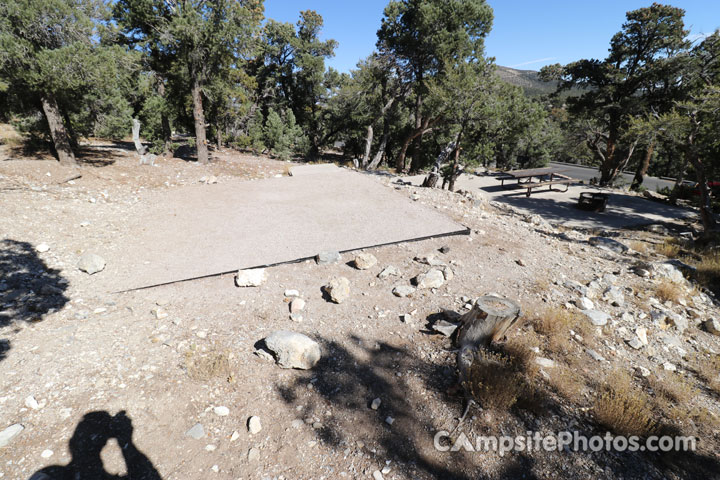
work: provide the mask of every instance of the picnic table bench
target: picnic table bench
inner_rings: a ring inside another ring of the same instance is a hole
[[[546,186],[551,190],[553,185],[566,185],[564,192],[568,190],[571,183],[578,182],[575,179],[560,173],[566,171],[566,169],[554,167],[548,167],[546,168],[541,168],[518,170],[514,170],[503,172],[495,178],[501,182],[501,186],[504,186],[504,182],[508,180],[517,180],[517,187],[527,189],[526,196],[530,197],[533,189]],[[539,181],[532,181],[536,176]]]

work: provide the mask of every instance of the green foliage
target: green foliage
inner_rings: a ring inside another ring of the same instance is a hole
[[[284,118],[273,110],[271,110],[266,119],[264,131],[264,143],[271,151],[275,156],[283,160],[289,160],[293,153],[301,152],[306,145],[307,140],[303,133],[301,128],[297,125],[295,117],[291,109],[287,109],[284,113]]]

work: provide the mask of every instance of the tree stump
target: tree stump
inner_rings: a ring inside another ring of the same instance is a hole
[[[477,357],[478,348],[488,350],[491,344],[503,338],[510,328],[514,326],[521,314],[520,307],[516,302],[504,298],[493,296],[484,296],[477,299],[472,309],[461,317],[456,337],[456,343],[459,348],[457,358],[460,386],[466,387],[470,370]]]

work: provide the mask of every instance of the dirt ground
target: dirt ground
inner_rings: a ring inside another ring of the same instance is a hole
[[[399,479],[462,478],[690,478],[701,472],[706,479],[720,471],[720,431],[698,425],[693,433],[701,435],[700,450],[669,459],[660,454],[601,452],[526,452],[505,454],[437,451],[432,444],[436,431],[453,429],[463,410],[463,397],[448,394],[457,380],[452,341],[429,330],[427,322],[444,309],[465,313],[468,299],[492,293],[515,300],[528,312],[546,305],[570,306],[577,294],[565,286],[569,279],[584,284],[612,273],[626,287],[641,281],[631,270],[632,263],[647,256],[639,252],[619,255],[588,244],[589,232],[557,229],[475,197],[390,183],[390,178],[377,178],[401,194],[438,209],[473,230],[470,235],[435,239],[368,250],[379,262],[370,270],[356,270],[347,254],[339,264],[298,263],[269,268],[267,281],[257,288],[237,288],[231,275],[112,295],[96,287],[98,276],[77,270],[77,258],[86,251],[100,251],[109,265],[117,260],[123,239],[134,235],[124,225],[150,192],[183,188],[215,175],[219,183],[234,176],[250,180],[286,174],[288,163],[230,152],[217,153],[209,166],[160,157],[154,166],[139,166],[135,155],[122,147],[97,142],[85,148],[84,165],[76,171],[46,158],[20,158],[5,146],[0,152],[0,364],[0,431],[16,423],[25,428],[0,451],[0,478],[26,479],[41,469],[58,476],[68,463],[94,473],[85,478],[104,478],[105,473],[152,479],[311,479],[372,478]],[[531,430],[548,433],[572,429],[589,433],[598,431],[589,414],[547,390],[534,409],[472,410],[462,429],[467,433],[519,435]],[[663,369],[657,358],[677,364],[679,373],[692,376],[682,354],[658,345],[656,355],[630,349],[621,338],[622,314],[649,310],[647,293],[636,285],[625,307],[601,306],[612,317],[611,327],[597,332],[603,362],[584,356],[587,373],[601,378],[618,368],[633,372],[639,364],[655,372]],[[256,344],[275,330],[294,330],[321,343],[323,359],[311,370],[285,370],[256,352]],[[390,292],[430,267],[412,259],[432,253],[450,266],[455,276],[439,289],[419,290],[411,297],[398,298]],[[694,327],[681,340],[686,351],[715,354],[720,351],[720,339],[697,327],[719,311],[708,296],[696,294]],[[340,305],[324,300],[321,288],[334,275],[350,279],[351,297]],[[296,289],[307,303],[300,322],[290,320],[285,289]],[[716,420],[720,414],[716,394],[705,390],[692,401]],[[377,274],[390,264],[398,268],[402,275],[379,280]],[[250,435],[246,424],[252,415],[261,418],[262,431]],[[195,439],[186,432],[201,423],[205,436]],[[636,238],[636,232],[619,232],[615,238]],[[661,237],[643,233],[642,239],[661,243]],[[530,328],[523,324],[513,335],[523,336]],[[375,397],[383,401],[377,410],[369,407]],[[216,414],[217,406],[227,407],[229,415]],[[79,173],[83,177],[61,183]]]

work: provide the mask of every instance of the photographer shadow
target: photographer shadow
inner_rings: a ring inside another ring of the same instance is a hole
[[[70,450],[72,457],[70,463],[64,466],[56,465],[46,467],[33,474],[28,480],[160,480],[161,476],[147,457],[137,449],[132,440],[133,425],[130,419],[123,410],[113,417],[107,411],[96,411],[86,414],[78,425],[69,443]],[[101,452],[108,441],[112,438],[116,439],[120,447],[126,466],[127,475],[117,475],[106,473],[101,456]]]

